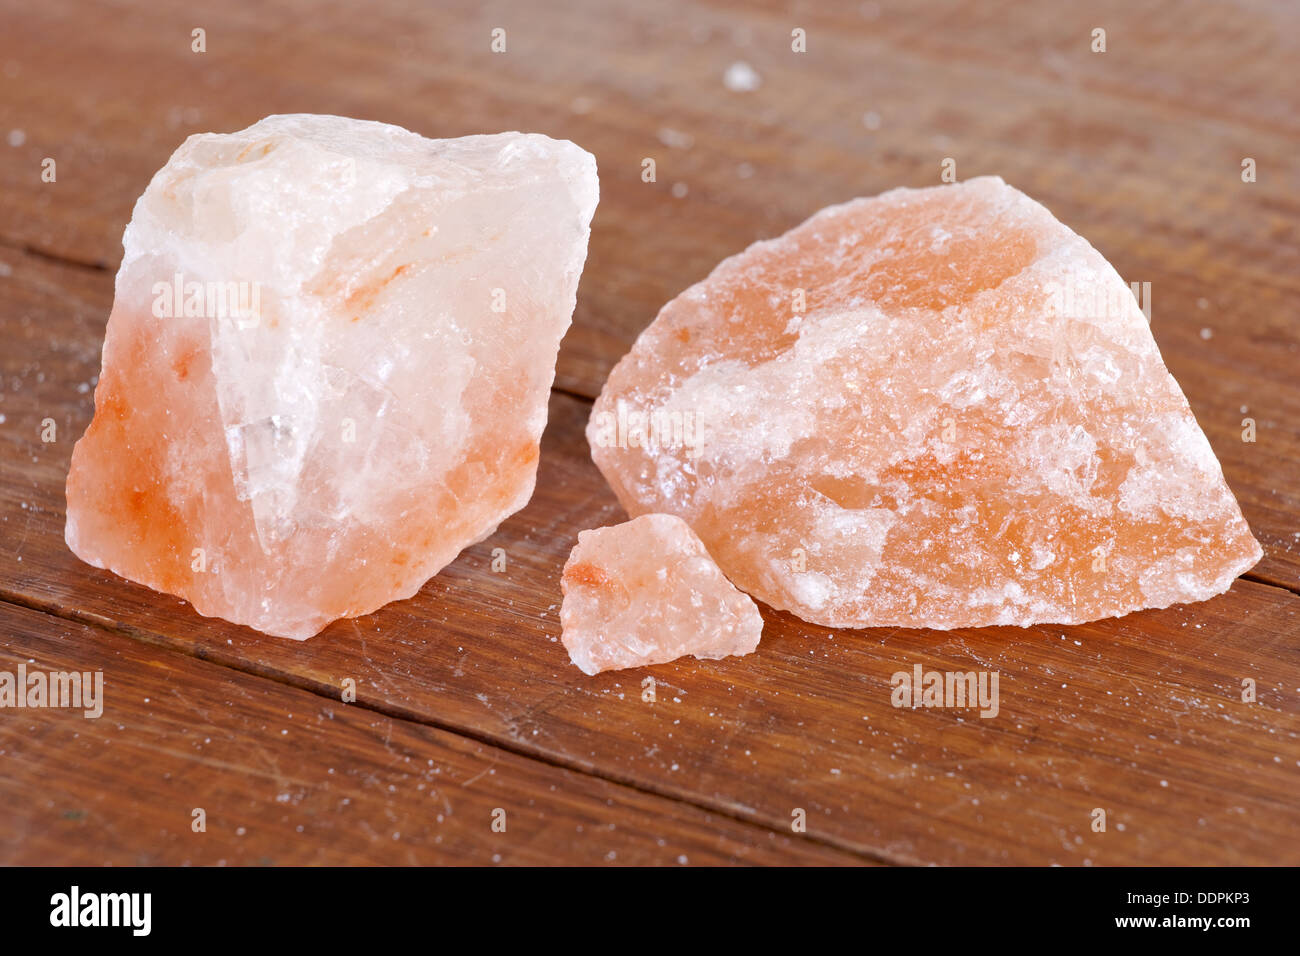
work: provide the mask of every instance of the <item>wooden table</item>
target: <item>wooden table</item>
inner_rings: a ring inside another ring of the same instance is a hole
[[[0,863],[360,863],[1219,864],[1300,863],[1300,393],[1296,309],[1300,285],[1300,13],[1289,3],[744,3],[534,3],[4,2],[0,55],[0,666],[104,671],[104,717],[48,709],[0,711]],[[761,649],[747,658],[659,666],[657,701],[641,700],[642,670],[583,677],[558,643],[559,570],[579,531],[623,517],[590,458],[581,428],[607,372],[662,304],[754,239],[778,234],[826,204],[899,186],[937,184],[943,158],[955,158],[960,179],[995,172],[1040,200],[1102,251],[1127,281],[1151,282],[1154,335],[1208,436],[1267,556],[1218,599],[1076,627],[830,631],[769,610]],[[302,110],[384,120],[436,137],[524,128],[574,140],[598,156],[602,193],[573,327],[562,349],[534,500],[409,599],[296,644],[198,616],[184,603],[81,564],[63,545],[64,485],[72,445],[88,423],[123,226],[149,178],[188,133],[241,129],[267,113]],[[889,675],[917,663],[940,670],[998,669],[1002,714],[892,708]],[[752,91],[729,88],[723,74],[742,61],[762,80]],[[492,549],[507,552],[507,573],[490,572]],[[490,51],[493,28],[506,29],[507,52]],[[657,160],[657,182],[641,182],[644,157]],[[206,30],[206,53],[191,52],[193,28]],[[793,29],[806,30],[807,53],[791,50]],[[56,160],[57,182],[41,181],[44,158]],[[1257,182],[1242,182],[1245,157],[1256,160]],[[1106,29],[1106,52],[1090,50],[1096,27]],[[359,688],[355,704],[339,698],[345,679]],[[1243,418],[1256,422],[1257,441],[1243,442]]]

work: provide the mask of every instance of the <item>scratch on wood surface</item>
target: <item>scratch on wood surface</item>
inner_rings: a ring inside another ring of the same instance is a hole
[[[460,785],[462,789],[468,789],[476,782],[491,771],[495,769],[500,755],[495,751],[491,761],[482,771]]]

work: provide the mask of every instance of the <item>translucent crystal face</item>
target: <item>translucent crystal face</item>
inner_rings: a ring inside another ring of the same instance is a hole
[[[607,670],[667,662],[687,654],[707,660],[750,653],[758,646],[763,622],[755,603],[726,580],[698,537],[682,519],[666,514],[649,514],[616,526],[582,532],[563,570],[562,641],[573,662],[588,675]]]
[[[966,626],[1084,621],[1217,595],[1261,556],[1208,443],[1158,352],[1146,318],[1129,288],[1099,254],[1040,205],[994,177],[934,189],[900,190],[830,208],[778,239],[753,245],[668,304],[611,374],[587,428],[594,458],[629,513],[668,512],[686,519],[733,582],[771,605],[828,626]]]
[[[598,192],[594,159],[571,143],[517,133],[436,141],[384,124],[305,115],[271,117],[237,134],[192,136],[152,180],[128,225],[92,425],[75,449],[68,487],[67,543],[83,560],[191,601],[199,611],[284,636],[306,638],[337,617],[361,615],[416,591],[423,582],[530,499],[558,344],[570,321]]]

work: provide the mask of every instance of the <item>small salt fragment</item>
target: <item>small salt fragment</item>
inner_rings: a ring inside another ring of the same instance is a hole
[[[746,61],[736,61],[731,64],[724,73],[724,84],[728,90],[735,92],[748,92],[758,89],[762,82],[759,74]]]
[[[238,133],[192,135],[152,179],[127,226],[91,424],[74,449],[67,487],[66,543],[85,562],[190,601],[197,611],[293,639],[306,639],[337,618],[359,616],[414,593],[467,545],[482,540],[531,497],[558,345],[570,321],[599,189],[593,157],[572,143],[519,132],[434,141],[395,126],[334,116],[274,115]]]
[[[657,137],[662,144],[671,148],[684,150],[690,149],[694,142],[694,138],[691,134],[667,127],[658,129]]]
[[[755,603],[726,580],[695,533],[677,516],[648,514],[619,525],[581,532],[562,573],[561,639],[574,664],[589,676],[607,670],[668,662],[687,654],[706,660],[748,654],[758,646],[763,621]]]
[[[690,524],[731,581],[767,604],[828,627],[954,627],[1087,621],[1208,598],[1224,591],[1262,555],[1183,394],[1161,359],[1147,322],[1130,289],[1096,250],[1031,199],[993,176],[929,189],[903,189],[825,209],[786,235],[750,246],[668,304],[612,372],[592,412],[587,431],[593,457],[629,514],[674,513]]]

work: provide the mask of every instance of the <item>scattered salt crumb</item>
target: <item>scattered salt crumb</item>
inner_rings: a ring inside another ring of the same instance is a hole
[[[667,127],[663,127],[658,130],[657,134],[659,141],[670,148],[683,149],[690,149],[694,142],[694,138],[691,134]]]
[[[757,89],[761,84],[762,80],[758,73],[745,61],[736,61],[729,66],[724,75],[724,84],[726,88],[734,92],[749,92]]]
[[[866,129],[874,131],[881,127],[881,117],[876,111],[867,111],[863,117],[863,123]]]
[[[1203,297],[1197,299],[1197,307],[1203,310],[1209,308],[1210,304],[1209,300]]]
[[[689,188],[685,182],[677,182],[672,185],[671,192],[675,198],[683,198],[688,194]]]
[[[15,128],[8,133],[8,144],[12,147],[21,147],[26,141],[26,134],[24,130]]]
[[[1200,331],[1200,337],[1204,340],[1209,340],[1213,335],[1213,330],[1208,327],[1203,327]]]

